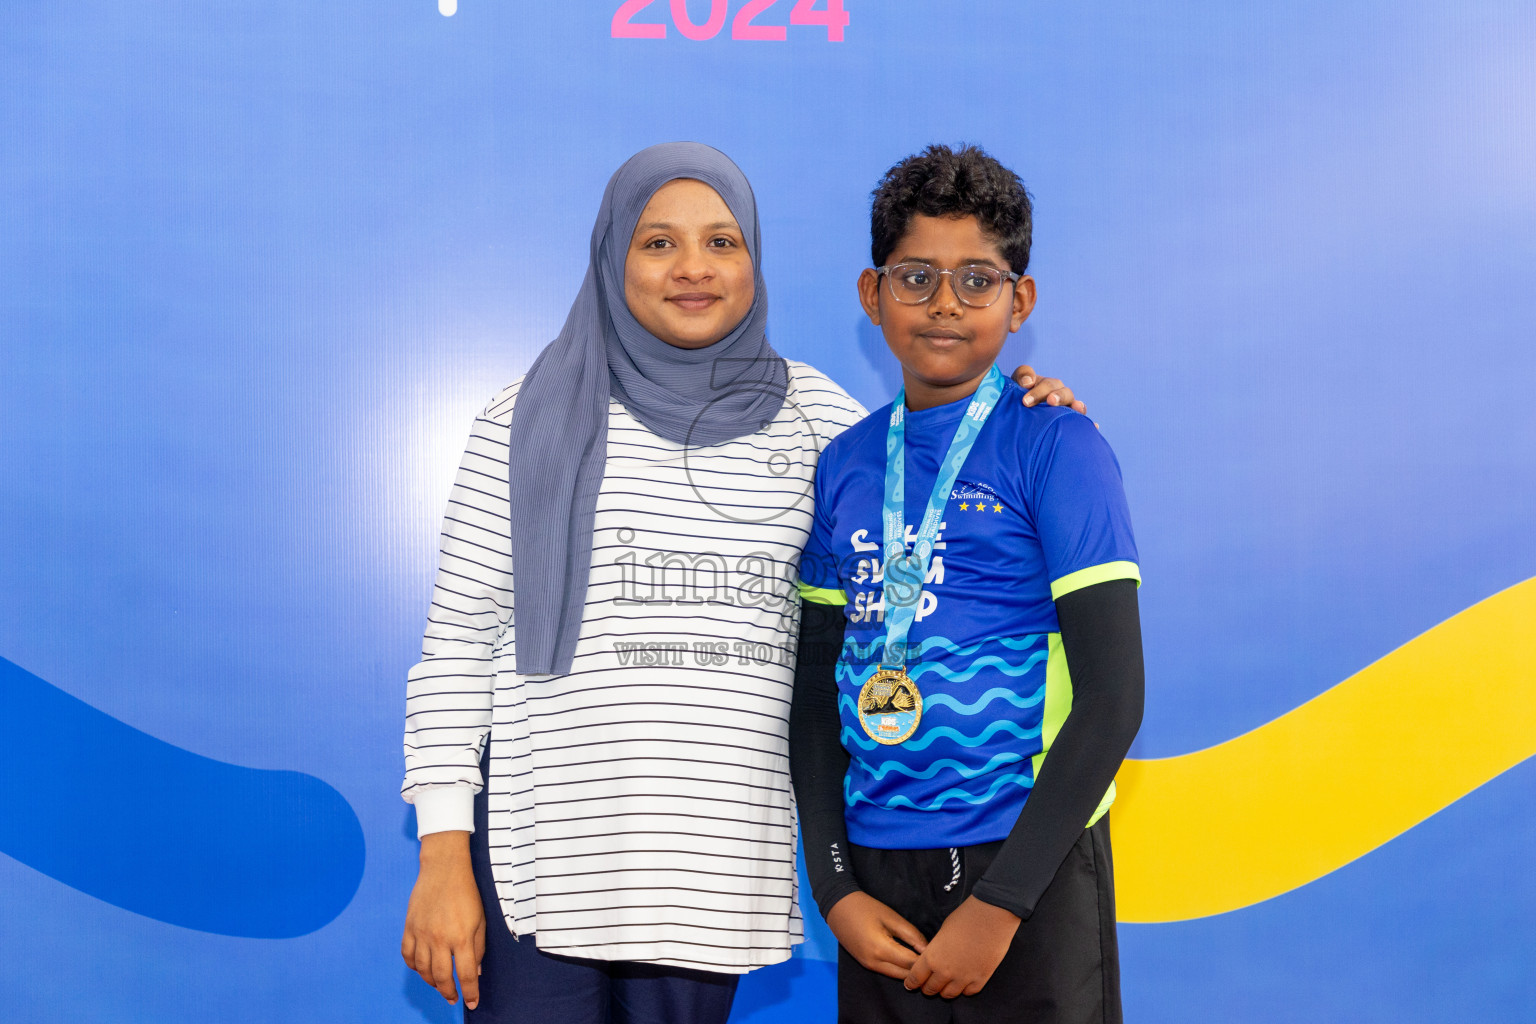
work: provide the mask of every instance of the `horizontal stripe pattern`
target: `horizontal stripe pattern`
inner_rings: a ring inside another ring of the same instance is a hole
[[[865,413],[858,403],[814,369],[791,361],[789,399],[773,422],[753,435],[715,446],[687,450],[646,430],[616,402],[610,404],[607,468],[597,507],[586,610],[571,673],[563,676],[518,676],[507,495],[509,427],[519,385],[501,392],[475,422],[445,515],[438,572],[420,661],[408,675],[403,793],[426,830],[468,828],[463,793],[478,790],[480,754],[489,741],[489,842],[496,887],[508,925],[519,936],[536,935],[540,949],[577,956],[642,961],[737,973],[784,960],[801,936],[786,735],[798,619],[797,564],[811,525],[813,472],[822,447]]]

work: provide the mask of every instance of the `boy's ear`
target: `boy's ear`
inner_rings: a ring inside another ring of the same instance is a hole
[[[1035,283],[1032,277],[1024,274],[1016,283],[1013,295],[1012,312],[1010,322],[1010,333],[1018,331],[1033,310],[1036,299],[1036,290]]]
[[[872,268],[866,268],[860,273],[857,284],[861,305],[874,326],[880,326],[879,297],[879,276]]]

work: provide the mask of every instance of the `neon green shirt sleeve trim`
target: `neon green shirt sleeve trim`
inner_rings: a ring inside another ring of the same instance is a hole
[[[797,584],[797,588],[800,598],[811,603],[842,606],[847,604],[847,598],[845,592],[839,589],[816,588],[802,582]]]
[[[1052,582],[1051,587],[1052,600],[1057,600],[1066,594],[1103,582],[1121,579],[1133,579],[1140,585],[1141,577],[1137,564],[1129,561],[1115,561],[1082,569],[1062,577]]]

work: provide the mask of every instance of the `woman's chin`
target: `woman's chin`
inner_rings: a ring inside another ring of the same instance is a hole
[[[665,325],[665,331],[652,329],[652,333],[661,340],[674,347],[690,350],[704,349],[717,344],[730,334],[735,325],[707,324],[687,321]]]
[[[698,350],[707,348],[719,343],[729,332],[720,334],[695,337],[675,335],[658,335],[661,340],[674,347],[686,350]]]

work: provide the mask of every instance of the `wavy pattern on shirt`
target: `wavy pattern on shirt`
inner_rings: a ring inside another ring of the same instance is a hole
[[[993,721],[979,734],[967,735],[952,727],[942,726],[931,729],[923,729],[919,737],[904,742],[901,746],[910,751],[920,751],[942,740],[948,740],[967,748],[979,747],[987,743],[1000,733],[1007,732],[1020,739],[1033,739],[1039,737],[1041,730],[1039,726],[1028,728],[1008,720]],[[845,746],[850,742],[864,750],[872,750],[882,745],[845,725],[840,737]]]
[[[924,714],[928,714],[940,708],[948,709],[959,715],[969,717],[979,714],[994,702],[1000,700],[1020,709],[1035,707],[1045,698],[1045,685],[1043,681],[1032,693],[1026,696],[1009,689],[998,687],[990,688],[972,702],[966,704],[953,696],[943,693],[923,695]],[[852,696],[845,693],[840,696],[839,708],[857,715],[857,703]]]
[[[978,643],[965,647],[958,646],[944,636],[929,636],[920,643],[915,661],[939,651],[950,655],[964,657],[973,655],[990,646],[999,646],[1017,651],[1028,650],[1039,645],[1045,634],[1031,634],[1023,637],[990,637]],[[879,659],[884,640],[878,640],[862,645],[850,638],[845,643],[843,653],[844,658],[864,663]]]
[[[862,758],[854,758],[864,770],[876,779],[882,779],[893,770],[914,779],[930,780],[943,770],[952,770],[968,780],[989,773],[997,768],[1024,760],[1024,755],[1005,751],[993,756],[984,766],[971,767],[952,759],[940,759],[931,763],[926,769],[918,770],[898,761],[890,760],[874,766]]]
[[[878,642],[847,642],[837,668],[842,744],[853,756],[845,788],[849,808],[862,804],[884,809],[936,809],[959,801],[977,807],[1003,791],[1009,803],[1019,802],[1033,783],[1034,763],[1027,764],[1022,776],[1017,766],[1039,753],[1043,737],[1043,708],[1046,698],[1046,663],[1050,657],[1047,634],[989,638],[964,645],[940,634],[921,638],[906,669],[923,691],[923,715],[915,735],[898,745],[883,745],[870,738],[859,723],[857,693],[877,668],[883,645]]]
[[[885,802],[879,802],[851,788],[851,780],[845,780],[844,790],[845,800],[849,807],[861,802],[865,802],[888,808],[904,807],[917,810],[937,810],[950,800],[958,800],[974,805],[985,803],[1006,785],[1016,785],[1026,789],[1033,788],[1033,773],[1025,772],[1006,775],[996,778],[983,793],[974,794],[957,787],[945,790],[932,800],[924,803],[915,802],[900,793]]]
[[[925,662],[915,666],[908,666],[908,675],[915,681],[927,676],[938,676],[949,683],[968,682],[985,669],[994,668],[1006,676],[1017,677],[1025,675],[1046,660],[1047,652],[1041,650],[1022,663],[1010,662],[999,656],[987,655],[975,658],[962,669],[953,669],[939,662]],[[872,665],[856,669],[839,662],[836,679],[861,687],[880,667]]]

